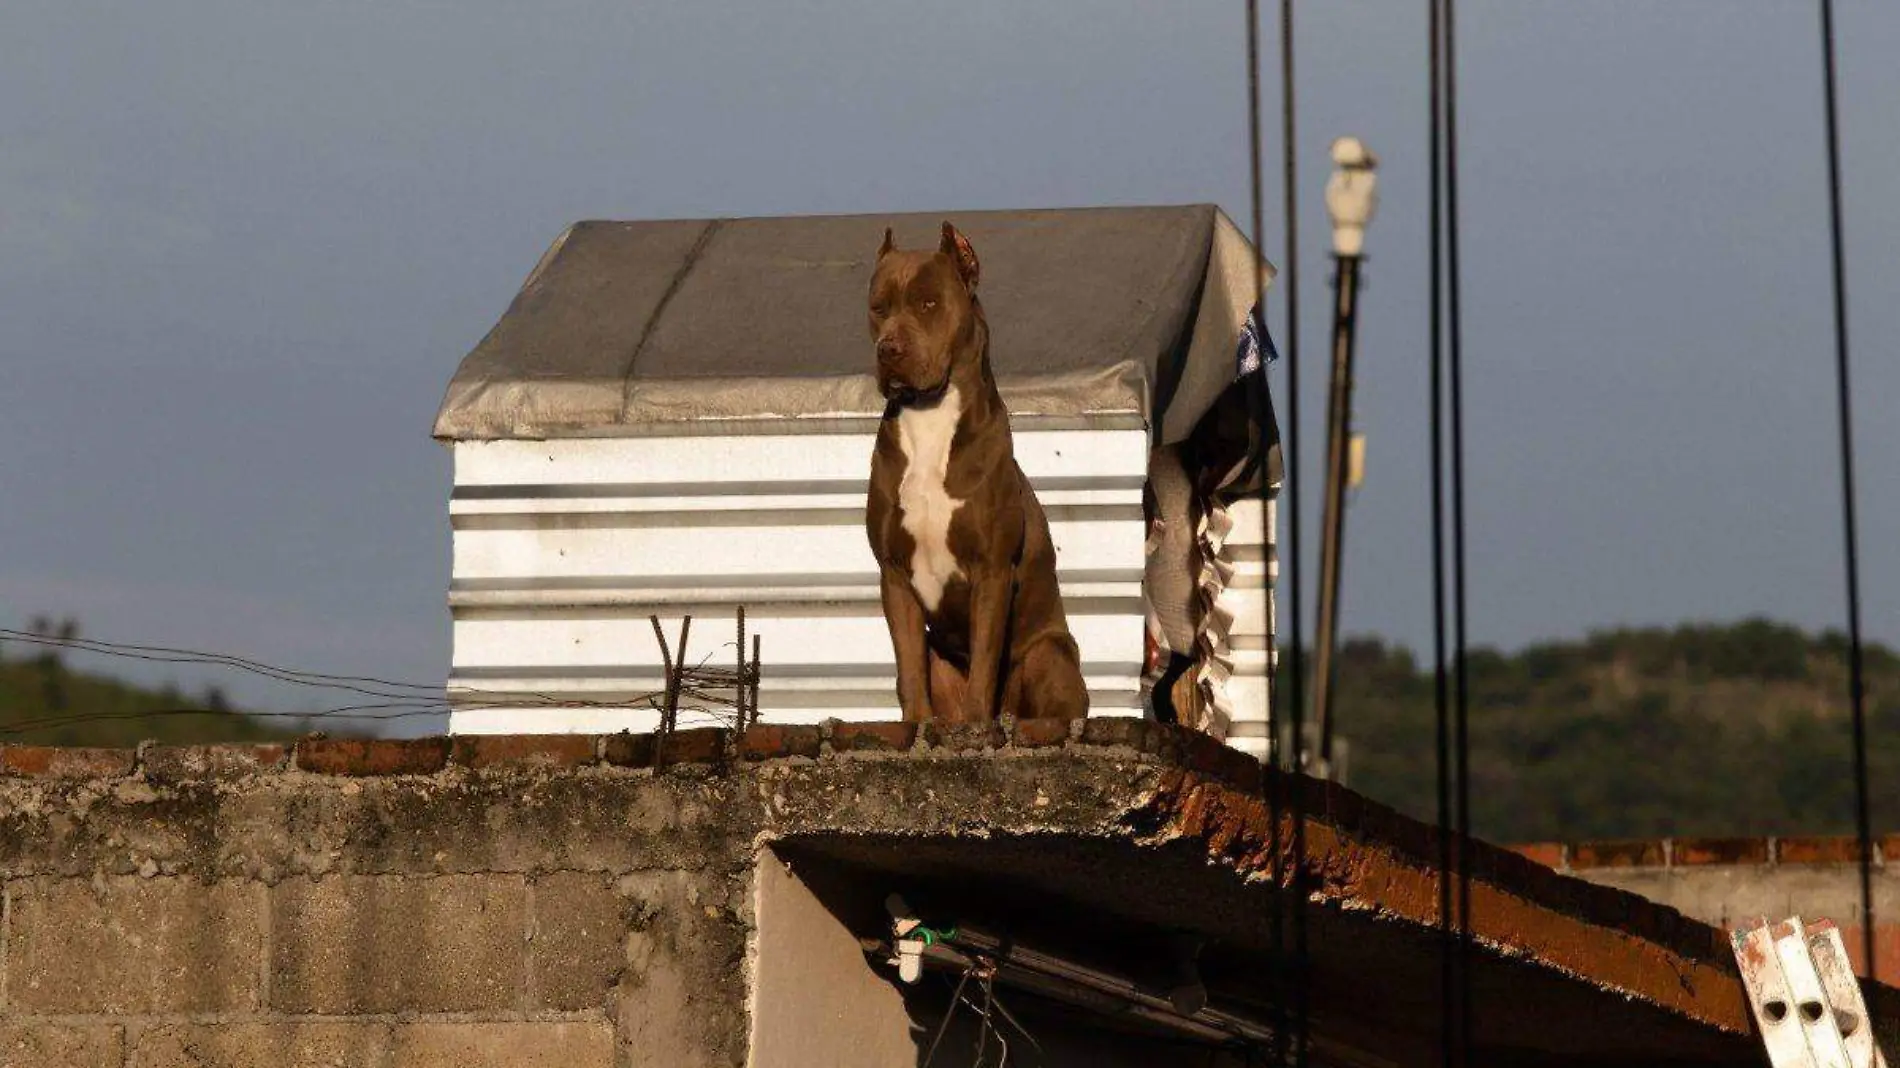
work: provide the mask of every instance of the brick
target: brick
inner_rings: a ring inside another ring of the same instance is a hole
[[[289,750],[285,745],[218,744],[198,746],[172,745],[150,745],[140,752],[140,762],[147,777],[157,781],[225,780],[278,770],[284,767]]]
[[[130,1068],[253,1068],[263,1064],[276,1068],[380,1068],[385,1063],[391,1042],[389,1026],[375,1022],[277,1021],[266,1023],[194,1024],[164,1024],[141,1031],[131,1049]]]
[[[614,1035],[611,1025],[603,1021],[552,1022],[416,1023],[399,1026],[395,1029],[393,1065],[397,1068],[614,1068]]]
[[[446,765],[449,745],[448,738],[413,739],[307,739],[297,743],[295,751],[296,765],[300,770],[320,774],[344,776],[380,776],[436,773]]]
[[[1011,745],[1026,748],[1054,747],[1065,744],[1069,737],[1071,720],[1051,718],[1020,719],[1015,722]]]
[[[832,727],[831,744],[834,751],[842,752],[859,751],[903,751],[911,748],[917,736],[917,724],[910,722],[880,722],[876,723],[837,723]]]
[[[792,757],[816,757],[820,754],[822,732],[816,725],[759,725],[748,729],[738,738],[739,759],[753,761]]]
[[[1655,840],[1629,840],[1580,843],[1568,846],[1569,863],[1573,870],[1600,868],[1661,867],[1666,863],[1663,842]]]
[[[1165,726],[1137,717],[1120,716],[1116,717],[1092,717],[1084,721],[1083,744],[1095,746],[1124,746],[1145,752],[1156,752],[1166,734]]]
[[[136,761],[135,751],[127,749],[7,745],[0,747],[0,773],[13,775],[70,779],[120,778],[132,774]]]
[[[1763,838],[1679,838],[1673,840],[1670,853],[1670,863],[1675,866],[1741,865],[1764,865],[1770,860],[1769,841]]]
[[[247,1011],[258,1006],[263,938],[263,888],[238,882],[205,884],[190,879],[125,876],[98,880],[31,880],[11,883],[7,959],[9,1008],[47,1014]]]
[[[582,734],[556,735],[462,735],[453,740],[450,756],[452,763],[476,769],[505,768],[571,768],[592,765],[596,759],[597,742],[595,736]]]
[[[603,758],[608,764],[619,767],[651,767],[653,763],[654,736],[650,734],[633,734],[629,732],[621,732],[604,738],[602,748]]]
[[[521,1001],[525,976],[526,888],[523,878],[509,875],[447,875],[443,876],[343,876],[285,880],[270,890],[272,1009],[291,1013],[446,1012],[512,1009]]]
[[[1511,847],[1513,852],[1535,863],[1554,870],[1561,870],[1564,865],[1564,846],[1560,843],[1533,843]]]
[[[951,724],[938,720],[927,720],[919,725],[918,733],[926,746],[957,751],[972,751],[999,748],[1006,744],[1000,724],[993,722]]]
[[[530,1001],[532,1008],[559,1010],[606,1009],[614,985],[625,963],[630,906],[616,893],[610,876],[594,873],[560,873],[536,879],[531,894],[533,916],[529,949],[531,978]]]
[[[123,1058],[123,1038],[120,1028],[109,1026],[90,1026],[78,1027],[30,1024],[0,1024],[0,1068],[120,1068]]]
[[[1784,864],[1857,864],[1860,856],[1858,838],[1846,836],[1810,836],[1804,837],[1778,838],[1776,842],[1776,860]]]
[[[661,766],[692,764],[725,764],[727,757],[727,751],[732,732],[721,728],[688,728],[674,731],[668,734],[655,736],[655,744],[660,754]]]

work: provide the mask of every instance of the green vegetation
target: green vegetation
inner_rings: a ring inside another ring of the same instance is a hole
[[[1504,842],[1637,836],[1849,833],[1853,828],[1853,789],[1845,640],[1838,635],[1809,636],[1794,628],[1757,620],[1737,624],[1606,631],[1580,641],[1539,644],[1510,655],[1477,648],[1469,660],[1472,825],[1483,838]],[[0,643],[0,742],[129,746],[145,739],[182,742],[283,738],[309,729],[297,720],[259,720],[234,709],[216,688],[189,696],[172,687],[155,690],[73,670],[55,648],[12,641]],[[1371,638],[1347,641],[1340,650],[1338,736],[1347,742],[1350,786],[1424,820],[1436,812],[1434,679],[1410,652]],[[1900,830],[1900,725],[1900,656],[1877,645],[1867,649],[1870,772],[1875,831]],[[36,632],[77,636],[77,626],[37,622]],[[22,731],[21,724],[66,720]]]
[[[1836,633],[1813,637],[1791,627],[1752,619],[1738,624],[1603,631],[1577,642],[1539,644],[1512,655],[1476,648],[1468,661],[1471,819],[1475,834],[1499,842],[1639,836],[1851,833],[1855,824],[1846,640]],[[1436,814],[1434,675],[1408,652],[1373,640],[1352,640],[1340,649],[1337,737],[1349,739],[1348,785],[1421,819]],[[1900,658],[1884,647],[1865,649],[1871,796],[1875,832],[1900,828]]]
[[[130,747],[145,739],[179,743],[256,740],[292,737],[302,729],[296,720],[261,721],[233,708],[223,692],[214,686],[192,696],[170,686],[154,690],[71,669],[59,648],[13,640],[0,643],[0,743]],[[70,620],[55,626],[44,620],[35,620],[32,631],[69,640],[79,636],[79,626]],[[197,714],[181,715],[180,710],[201,710]]]

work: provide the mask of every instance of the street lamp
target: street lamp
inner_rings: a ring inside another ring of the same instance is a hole
[[[1347,136],[1335,140],[1330,151],[1336,168],[1325,189],[1326,206],[1332,222],[1333,250],[1336,259],[1334,335],[1328,419],[1328,443],[1322,536],[1321,581],[1315,666],[1315,727],[1319,737],[1317,773],[1325,777],[1331,774],[1335,660],[1346,488],[1353,479],[1354,439],[1350,426],[1353,361],[1358,292],[1365,230],[1377,209],[1376,157],[1358,138]]]

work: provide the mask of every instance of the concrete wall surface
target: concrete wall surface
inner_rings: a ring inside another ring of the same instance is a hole
[[[134,767],[123,753],[6,749],[9,777],[0,778],[0,875],[4,875],[4,923],[0,925],[0,1066],[7,1068],[395,1068],[557,1068],[730,1064],[742,1061],[746,870],[729,862],[743,851],[722,811],[731,808],[730,786],[703,776],[637,774],[596,762],[596,738],[464,745],[461,766],[446,760],[448,743],[322,743],[296,768],[282,748],[148,749]]]
[[[1695,838],[1632,840],[1519,846],[1519,852],[1559,871],[1598,884],[1625,890],[1727,930],[1765,917],[1777,920],[1798,914],[1806,920],[1830,919],[1840,926],[1850,959],[1863,976],[1868,974],[1862,930],[1858,839],[1841,836],[1803,836],[1795,837],[1711,839]],[[1900,864],[1900,833],[1876,837],[1871,876],[1876,976],[1885,983],[1900,979]]]
[[[149,747],[133,751],[0,746],[0,1068],[540,1068],[690,1068],[748,1063],[756,868],[762,844],[809,826],[846,824],[943,832],[991,801],[1047,822],[1104,801],[1132,806],[1159,771],[1104,760],[1109,778],[1075,773],[1045,781],[1036,762],[995,760],[996,781],[978,781],[955,761],[929,760],[899,778],[935,795],[935,805],[865,787],[851,776],[923,743],[911,724],[837,725],[646,735],[475,736],[397,741],[306,740],[293,746]],[[1036,735],[972,737],[977,752],[1043,747],[1051,759],[1082,739],[1082,723]],[[881,984],[851,942],[834,945],[833,976],[857,966],[855,994],[871,997]],[[884,1041],[909,1049],[915,1042],[901,1023]]]
[[[1163,941],[1193,932],[1210,1003],[1259,1020],[1272,1003],[1261,987],[1279,918],[1296,910],[1311,932],[1307,979],[1315,1047],[1332,1063],[1425,1063],[1435,1051],[1437,1008],[1415,993],[1439,973],[1437,840],[1431,828],[1321,780],[1279,775],[1203,734],[1126,718],[972,726],[837,722],[637,735],[465,736],[408,740],[305,739],[292,746],[146,747],[133,751],[0,746],[0,1068],[419,1068],[721,1068],[733,1066],[916,1064],[953,999],[946,973],[898,990],[857,940],[890,934],[884,896],[895,890],[953,916],[1134,975],[1151,973]],[[1513,993],[1521,1010],[1474,1019],[1477,1064],[1752,1063],[1759,1055],[1722,932],[1619,890],[1559,876],[1519,854],[1470,842],[1474,984]],[[1214,1061],[1169,1033],[1134,1035],[1102,1014],[1022,1002],[1020,1029],[1002,1029],[1021,1068]],[[1900,993],[1883,987],[1869,1007],[1882,1034],[1900,1034]],[[946,1038],[969,1063],[976,1036],[967,1013]]]

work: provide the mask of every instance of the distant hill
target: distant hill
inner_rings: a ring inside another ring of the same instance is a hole
[[[1510,654],[1474,649],[1469,663],[1472,827],[1483,838],[1504,842],[1632,836],[1847,833],[1854,827],[1845,640],[1755,619],[1738,624],[1602,631],[1580,641],[1544,643]],[[194,742],[287,738],[309,729],[302,720],[258,720],[233,707],[215,690],[192,695],[171,688],[151,689],[75,670],[18,641],[0,645],[0,742],[129,746],[145,739]],[[1338,737],[1348,743],[1348,785],[1423,820],[1436,816],[1433,677],[1408,651],[1373,639],[1352,639],[1340,649]],[[1867,651],[1870,767],[1876,833],[1900,829],[1900,656],[1873,645]],[[19,725],[55,718],[74,720],[15,733]],[[176,709],[205,709],[205,714],[166,715]]]
[[[130,747],[145,739],[177,743],[286,739],[304,731],[300,720],[261,720],[232,707],[220,691],[213,688],[192,696],[171,688],[150,689],[89,673],[74,671],[60,659],[18,642],[7,642],[0,651],[0,743]],[[200,714],[176,715],[175,710],[206,710]],[[22,731],[23,724],[48,724]]]
[[[1580,641],[1539,644],[1509,656],[1487,648],[1471,652],[1469,713],[1472,827],[1480,837],[1505,842],[1626,836],[1850,833],[1853,829],[1853,789],[1846,644],[1840,635],[1810,636],[1795,628],[1753,619],[1738,624],[1602,631]],[[1425,820],[1436,814],[1434,679],[1428,663],[1421,666],[1410,652],[1364,638],[1344,643],[1340,653],[1337,736],[1349,740],[1348,785]],[[1871,793],[1876,833],[1900,829],[1900,659],[1890,649],[1872,645],[1865,650]]]

